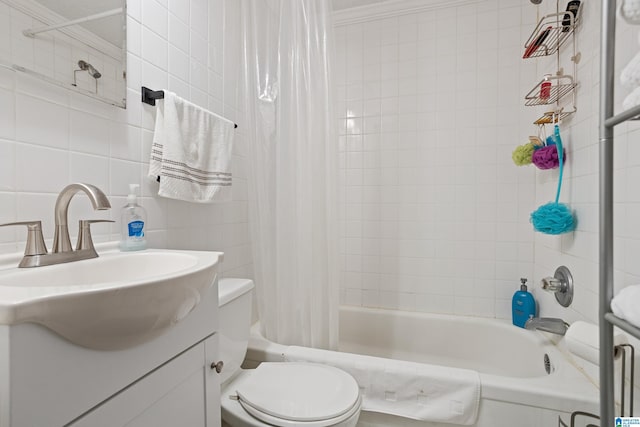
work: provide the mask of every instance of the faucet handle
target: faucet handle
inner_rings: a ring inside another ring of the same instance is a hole
[[[543,290],[551,292],[564,292],[566,285],[562,281],[554,277],[546,277],[541,280],[540,285]]]
[[[27,239],[24,256],[47,255],[47,248],[43,238],[41,220],[35,221],[24,221],[0,224],[0,227],[8,226],[25,225],[28,230]]]
[[[90,225],[94,223],[113,223],[116,221],[110,220],[93,219],[95,220],[79,220],[79,228],[78,239],[76,247],[76,250],[91,250],[95,251],[90,229]]]

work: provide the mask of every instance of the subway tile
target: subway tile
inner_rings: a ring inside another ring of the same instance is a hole
[[[126,33],[127,39],[127,51],[131,54],[137,56],[142,56],[142,25],[132,17],[127,17],[127,29]],[[136,0],[141,1],[143,0]]]
[[[188,53],[190,49],[189,40],[189,34],[190,34],[188,25],[173,14],[169,14],[169,35],[168,39],[171,44],[180,49],[184,52]],[[184,0],[178,0],[176,1],[184,2]]]
[[[186,82],[190,82],[189,63],[189,56],[183,51],[171,44],[169,45],[168,62],[168,70],[171,75],[176,77]]]
[[[151,30],[164,39],[168,39],[168,12],[167,8],[159,3],[155,0],[142,0],[142,24],[147,28]]]
[[[21,94],[16,94],[16,140],[46,146],[60,148],[67,148],[69,143],[69,110],[63,106]]]
[[[179,19],[186,24],[190,23],[189,22],[190,14],[190,2],[185,0],[168,0],[169,11]]]
[[[192,59],[190,68],[191,70],[191,75],[190,82],[193,87],[195,87],[205,93],[209,94],[208,83],[208,73],[207,66],[197,61],[193,60]],[[203,101],[200,105],[206,108],[207,102]]]
[[[142,0],[127,0],[127,15],[132,18],[140,22],[142,21]],[[128,31],[128,26],[127,29]]]
[[[141,133],[141,129],[124,123],[114,123],[109,126],[109,137],[110,157],[125,160],[140,161],[142,152],[141,147],[142,142]]]
[[[69,146],[70,150],[106,156],[109,152],[109,123],[106,119],[80,111],[70,110],[70,139]]]
[[[24,221],[39,220],[42,222],[42,228],[44,239],[49,243],[53,239],[55,227],[54,226],[54,218],[53,211],[57,196],[57,192],[61,190],[65,186],[55,189],[56,194],[30,193],[16,193],[16,220]],[[22,242],[26,241],[26,232],[23,236],[19,234],[18,241]]]
[[[80,153],[71,152],[69,162],[69,182],[83,182],[95,185],[105,192],[109,191],[109,160],[105,157],[98,156]]]
[[[12,139],[15,138],[15,121],[16,117],[15,104],[15,96],[13,91],[2,89],[0,89],[0,138]]]
[[[204,64],[208,64],[208,43],[206,38],[191,30],[190,55],[192,59]]]
[[[129,184],[141,184],[142,174],[142,169],[140,163],[114,159],[111,159],[109,165],[110,187],[110,194],[114,196],[125,196],[129,194]]]
[[[15,177],[16,175],[16,144],[10,141],[0,140],[0,191],[15,191],[16,187]]]
[[[17,222],[16,201],[16,194],[12,192],[0,192],[0,223]],[[18,232],[25,233],[25,230],[19,230],[14,227],[0,227],[0,243],[3,244],[14,242],[17,240]],[[20,240],[27,238],[24,235]]]
[[[190,6],[191,26],[190,24],[191,29],[195,31],[204,37],[208,37],[208,21],[210,16],[208,9],[208,0],[190,0]]]
[[[31,192],[58,192],[68,184],[69,174],[69,156],[67,151],[29,144],[16,144],[16,188],[18,191]]]
[[[168,67],[168,45],[167,40],[162,38],[147,28],[143,27],[142,30],[142,53],[145,63],[148,62],[162,70],[166,71]],[[146,0],[150,2],[155,0]]]

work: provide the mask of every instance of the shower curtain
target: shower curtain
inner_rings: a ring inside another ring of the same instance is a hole
[[[242,0],[245,109],[248,120],[248,163],[249,215],[258,311],[263,335],[268,339],[282,344],[336,349],[338,336],[338,303],[337,142],[331,105],[330,58],[333,47],[330,0]]]

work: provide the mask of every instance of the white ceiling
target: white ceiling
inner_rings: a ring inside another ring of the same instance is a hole
[[[122,7],[124,6],[124,0],[38,0],[42,5],[54,12],[70,20],[76,19],[103,12]],[[118,15],[81,24],[85,28],[95,34],[117,47],[121,47],[123,43],[123,15]]]

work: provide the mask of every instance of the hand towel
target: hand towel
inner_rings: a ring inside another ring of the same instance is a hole
[[[637,327],[640,327],[640,285],[632,285],[624,288],[611,300],[611,309],[616,316],[623,319]]]
[[[185,100],[169,91],[164,91],[165,95],[163,100],[158,100],[154,133],[149,170],[149,176],[160,181],[158,196],[193,202],[205,203],[230,200],[232,179],[230,171],[234,132],[234,123]]]
[[[461,425],[472,425],[476,423],[479,407],[481,390],[480,377],[477,372],[469,370],[354,354],[315,349],[303,347],[291,346],[284,352],[284,360],[290,362],[310,362],[326,364],[346,371],[356,379],[363,395],[363,410],[374,412],[385,413],[418,420],[449,423]]]

